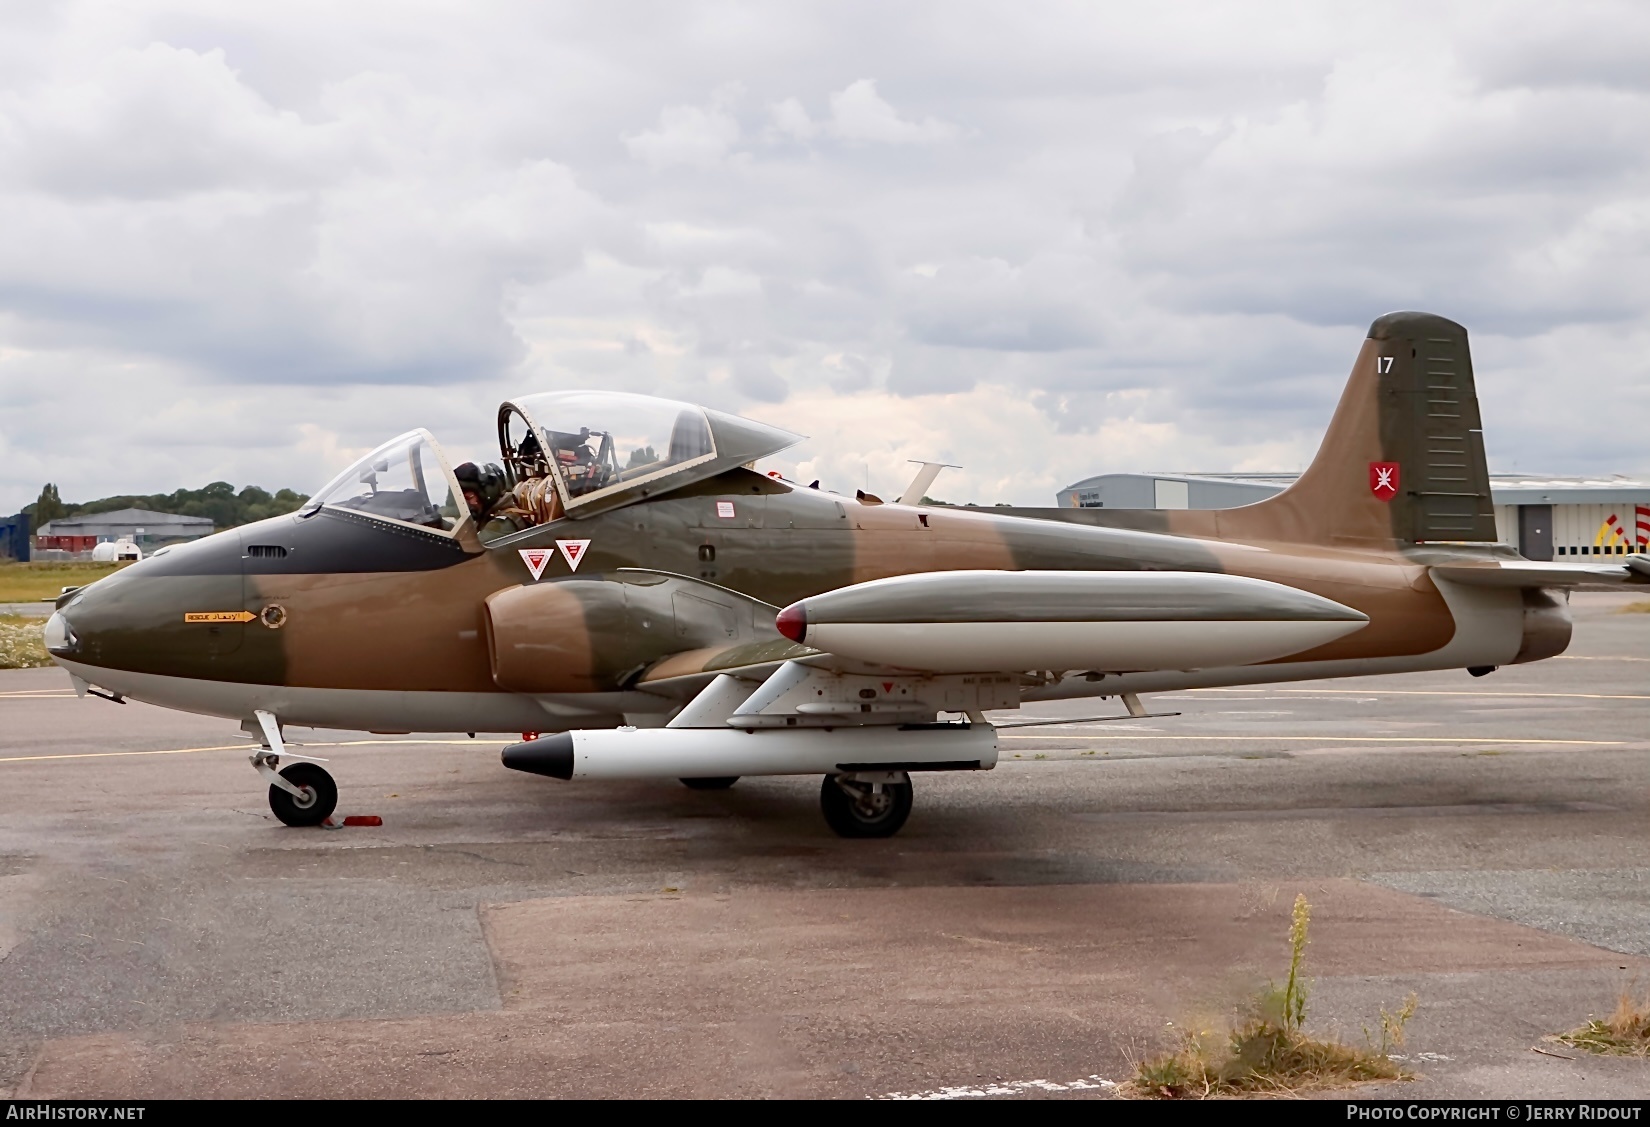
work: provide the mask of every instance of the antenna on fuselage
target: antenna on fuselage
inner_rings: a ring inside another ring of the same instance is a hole
[[[907,460],[921,467],[909,484],[897,500],[897,504],[912,505],[919,503],[943,468],[962,468],[951,464],[913,460]]]

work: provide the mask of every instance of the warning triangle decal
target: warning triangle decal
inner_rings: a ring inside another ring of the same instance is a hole
[[[570,571],[576,571],[582,561],[591,542],[588,538],[580,540],[557,540],[556,544],[561,553],[568,564]]]
[[[535,582],[540,579],[549,561],[555,554],[547,548],[523,548],[518,551]]]

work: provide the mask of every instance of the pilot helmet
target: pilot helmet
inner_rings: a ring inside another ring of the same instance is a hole
[[[465,492],[474,493],[479,502],[482,512],[489,511],[505,493],[505,476],[501,467],[493,462],[479,468],[474,462],[466,462],[454,469],[454,475]]]
[[[489,463],[480,469],[478,484],[478,494],[485,508],[489,510],[501,499],[506,491],[506,478],[502,467],[495,463]]]

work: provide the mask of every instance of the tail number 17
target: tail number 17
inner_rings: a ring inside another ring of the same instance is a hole
[[[1394,357],[1390,356],[1377,356],[1377,370],[1378,374],[1386,374],[1391,372]]]

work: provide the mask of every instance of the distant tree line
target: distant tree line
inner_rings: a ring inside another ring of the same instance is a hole
[[[231,483],[212,482],[198,490],[181,489],[169,494],[112,496],[82,503],[62,502],[55,484],[47,483],[36,502],[23,510],[31,516],[31,527],[37,530],[48,522],[62,517],[93,514],[133,508],[165,513],[210,518],[218,529],[233,527],[294,511],[309,498],[286,487],[273,493],[252,484],[237,490]]]

